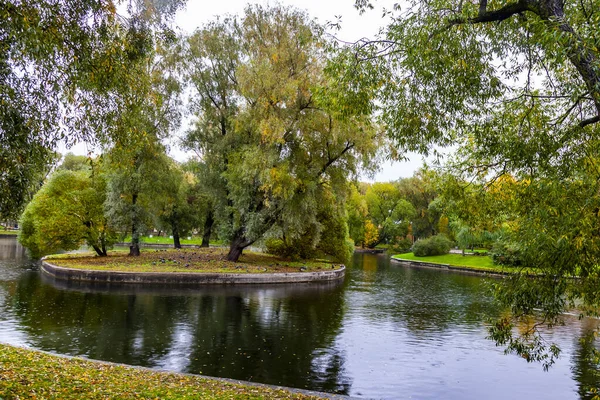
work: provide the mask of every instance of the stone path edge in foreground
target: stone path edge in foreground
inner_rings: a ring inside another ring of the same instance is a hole
[[[284,273],[244,274],[231,274],[184,272],[128,272],[93,270],[59,267],[42,258],[41,271],[59,280],[89,282],[128,283],[137,284],[180,284],[187,285],[194,284],[198,285],[219,284],[272,284],[318,282],[332,281],[344,278],[345,273],[345,265],[338,269],[312,272]]]

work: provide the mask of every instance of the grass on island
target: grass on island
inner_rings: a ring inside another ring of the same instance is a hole
[[[230,383],[221,380],[114,365],[50,355],[45,353],[0,344],[0,398],[5,399],[45,398],[60,399],[180,399],[320,399],[317,397],[294,393],[281,389]]]
[[[140,238],[140,242],[146,244],[154,244],[169,245],[173,245],[173,238],[166,236],[142,236]],[[202,238],[194,236],[184,236],[180,238],[180,243],[183,245],[195,245],[199,246],[202,242]],[[224,244],[224,242],[219,240],[211,240],[210,242],[211,246],[220,245]],[[131,237],[129,236],[124,238],[122,243],[131,243]],[[190,237],[190,239],[187,238]]]
[[[12,230],[0,229],[0,235],[15,235],[15,236],[19,234],[19,231],[17,230]]]
[[[506,267],[493,264],[492,259],[487,256],[482,256],[454,254],[449,254],[434,256],[426,256],[420,257],[416,256],[411,252],[392,256],[397,259],[428,262],[432,263],[445,264],[455,266],[490,271],[506,271]]]
[[[89,254],[68,254],[54,255],[47,258],[49,262],[58,266],[71,268],[131,272],[188,272],[211,273],[269,273],[306,272],[336,269],[342,267],[325,260],[297,261],[292,261],[272,255],[248,252],[244,252],[237,262],[226,261],[227,250],[222,248],[188,248],[178,250],[172,249],[166,250],[142,249],[140,257],[130,257],[123,251],[112,252],[106,257],[100,257]]]

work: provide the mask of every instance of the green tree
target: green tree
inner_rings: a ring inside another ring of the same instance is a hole
[[[181,1],[135,1],[128,4],[129,17],[125,18],[115,12],[118,1],[106,0],[15,1],[8,0],[0,3],[0,171],[0,218],[17,214],[27,200],[30,188],[36,187],[40,176],[44,176],[48,166],[54,162],[54,150],[58,142],[63,141],[69,145],[82,140],[93,141],[111,132],[109,128],[123,106],[118,94],[128,87],[132,75],[130,66],[136,63],[150,49],[148,37],[149,27],[162,25],[162,15],[173,16]]]
[[[106,196],[106,181],[96,161],[90,160],[93,166],[85,170],[74,171],[64,168],[59,168],[26,207],[20,222],[22,227],[19,237],[19,241],[30,250],[33,256],[37,257],[63,250],[73,250],[79,248],[84,243],[93,248],[99,256],[107,256],[107,250],[115,242],[116,236],[115,232],[109,224],[104,214],[104,203]]]
[[[326,256],[330,256],[338,262],[348,262],[354,250],[354,243],[349,237],[345,204],[332,191],[327,188],[320,194],[314,210],[316,217],[312,223],[302,225],[300,232],[293,230],[298,229],[298,225],[289,225],[284,218],[273,226],[267,234],[267,251],[282,256],[294,258],[308,259]]]
[[[350,192],[348,197],[347,208],[349,235],[357,245],[365,246],[366,242],[365,238],[367,234],[366,224],[368,220],[368,206],[365,197],[364,192],[366,189],[366,184],[360,183],[354,183],[350,185]]]
[[[371,221],[378,229],[377,239],[370,242],[369,247],[374,247],[380,243],[394,244],[399,240],[405,238],[408,233],[408,228],[412,220],[416,215],[414,207],[405,199],[401,197],[401,193],[397,185],[390,183],[374,183],[368,187],[365,196]]]
[[[460,162],[456,163],[455,173],[485,179],[512,174],[519,183],[514,198],[505,205],[515,215],[510,240],[520,243],[525,266],[539,268],[545,275],[531,280],[519,274],[498,287],[498,298],[511,309],[515,319],[538,312],[548,326],[559,322],[559,314],[577,301],[592,308],[598,305],[595,287],[600,255],[597,249],[596,183],[600,177],[597,161],[600,114],[600,66],[598,32],[600,4],[597,0],[566,2],[559,0],[532,0],[464,2],[460,0],[437,0],[425,2],[410,1],[400,10],[394,10],[395,17],[380,40],[359,43],[347,54],[337,63],[346,67],[339,83],[361,87],[369,100],[378,95],[382,116],[399,150],[415,150],[425,153],[434,145],[457,144],[462,147]],[[536,326],[518,338],[512,335],[512,319],[502,319],[491,331],[495,340],[529,360],[542,360],[547,367],[553,361],[559,349],[543,341]],[[369,0],[358,0],[357,5],[363,9],[369,6]]]
[[[213,172],[216,170],[205,163],[192,159],[181,165],[186,174],[192,174],[194,179],[189,178],[190,186],[188,190],[188,203],[191,205],[189,211],[193,216],[195,223],[194,228],[198,228],[202,235],[201,247],[209,247],[211,238],[214,234],[215,228],[217,222],[215,218],[215,205],[220,194],[220,186],[215,181],[219,182],[221,178]]]
[[[162,188],[168,184],[169,166],[170,162],[160,139],[165,137],[180,123],[180,83],[176,75],[178,42],[172,37],[161,38],[159,34],[155,33],[150,36],[150,43],[154,45],[154,50],[148,51],[131,68],[128,88],[122,90],[119,97],[123,103],[121,112],[110,127],[112,140],[109,144],[108,156],[109,178],[109,190],[106,207],[107,214],[112,222],[123,230],[131,233],[130,255],[136,256],[140,254],[139,239],[142,232],[151,220],[152,196],[164,192]]]
[[[411,220],[412,235],[416,238],[426,238],[436,234],[440,216],[440,212],[434,208],[430,208],[430,204],[435,200],[438,195],[437,187],[438,175],[436,171],[426,167],[424,167],[414,173],[412,177],[408,178],[403,178],[398,181],[398,185],[401,198],[405,199],[414,207],[415,213]]]
[[[108,192],[104,207],[108,220],[122,232],[127,232],[131,233],[130,256],[140,256],[140,237],[152,222],[154,203],[165,186],[164,178],[168,177],[169,160],[164,152],[164,148],[155,138],[146,135],[142,140],[135,138],[135,144],[127,147],[115,146],[106,154],[107,162]]]
[[[82,171],[91,171],[93,159],[80,155],[76,155],[70,152],[63,157],[61,164],[57,168],[57,170]]]
[[[339,89],[324,71],[322,47],[325,43],[321,28],[309,20],[305,14],[281,6],[267,9],[255,6],[247,8],[241,20],[233,17],[211,23],[190,38],[188,60],[191,65],[189,79],[195,93],[196,127],[188,134],[187,143],[199,153],[214,172],[216,189],[224,194],[217,197],[216,207],[222,233],[230,242],[229,260],[237,260],[244,249],[260,238],[276,224],[284,225],[288,231],[300,234],[306,227],[316,223],[317,201],[329,190],[340,194],[345,193],[346,178],[361,166],[367,166],[377,148],[378,134],[369,118],[357,116],[352,108],[340,109],[329,94]]]
[[[200,185],[197,184],[196,177],[190,172],[185,172],[174,160],[169,160],[168,166],[165,170],[165,176],[161,177],[160,192],[154,198],[152,202],[152,207],[157,218],[159,226],[172,233],[174,246],[176,248],[181,248],[180,237],[189,234],[193,230],[198,228],[204,225],[203,221],[206,217],[208,204],[206,198],[199,191]]]

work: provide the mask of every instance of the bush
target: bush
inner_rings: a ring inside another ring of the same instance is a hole
[[[522,265],[522,257],[520,249],[516,245],[512,244],[502,241],[497,241],[494,245],[491,251],[492,261],[493,259],[494,264],[514,267]]]
[[[397,240],[388,247],[388,253],[398,254],[399,253],[405,253],[410,251],[412,243],[411,239],[407,238],[405,238]]]
[[[412,249],[415,256],[423,257],[424,256],[428,256],[448,254],[453,244],[451,240],[444,235],[443,234],[439,234],[426,239],[418,240],[420,241],[415,242]]]

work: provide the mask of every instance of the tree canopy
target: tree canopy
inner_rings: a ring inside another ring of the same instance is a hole
[[[123,105],[121,93],[129,89],[135,75],[132,68],[152,47],[151,26],[165,28],[162,17],[173,15],[181,1],[128,1],[127,17],[117,14],[117,6],[122,2],[109,0],[11,1],[0,2],[0,171],[0,216],[13,215],[21,210],[30,187],[35,184],[40,174],[53,160],[55,147],[60,142],[70,145],[81,140],[92,142],[115,133],[111,128]]]
[[[72,160],[68,159],[65,168],[58,169],[35,195],[25,209],[20,221],[21,229],[18,240],[31,251],[33,256],[37,257],[53,253],[62,250],[74,250],[85,244],[93,248],[99,256],[107,256],[107,250],[116,240],[116,232],[104,214],[104,204],[106,197],[106,181],[97,160],[89,160],[88,168],[75,170],[69,169]]]
[[[436,146],[456,145],[460,148],[452,170],[463,182],[476,181],[488,188],[499,177],[510,174],[515,182],[505,186],[510,196],[498,196],[510,218],[507,240],[520,245],[524,266],[540,268],[544,277],[531,279],[519,274],[498,287],[498,299],[512,310],[512,317],[500,320],[491,331],[495,340],[529,360],[541,360],[550,365],[558,350],[542,340],[536,325],[519,337],[513,335],[514,320],[533,313],[540,313],[545,325],[559,323],[561,312],[577,303],[588,311],[600,305],[594,289],[600,256],[596,243],[598,224],[596,183],[600,177],[597,161],[600,126],[600,43],[598,39],[600,4],[597,0],[566,2],[558,0],[473,1],[451,0],[415,1],[404,2],[391,11],[394,19],[379,38],[357,42],[337,63],[341,81],[349,86],[363,88],[366,97],[377,98],[381,119],[400,150],[414,150],[426,153]],[[364,11],[372,5],[368,0],[357,0],[356,5]]]
[[[229,258],[236,261],[241,252],[277,224],[293,235],[300,235],[308,225],[316,224],[317,199],[325,199],[323,192],[333,186],[335,193],[344,193],[346,176],[366,167],[379,145],[378,131],[369,118],[344,113],[329,100],[328,93],[337,91],[335,83],[325,72],[324,39],[322,29],[301,12],[279,6],[271,8],[250,5],[242,18],[230,17],[213,22],[195,33],[189,40],[189,78],[195,99],[196,124],[187,137],[188,146],[196,150],[211,169],[209,173],[215,177],[213,191],[219,192],[217,208],[223,234],[231,243]]]

